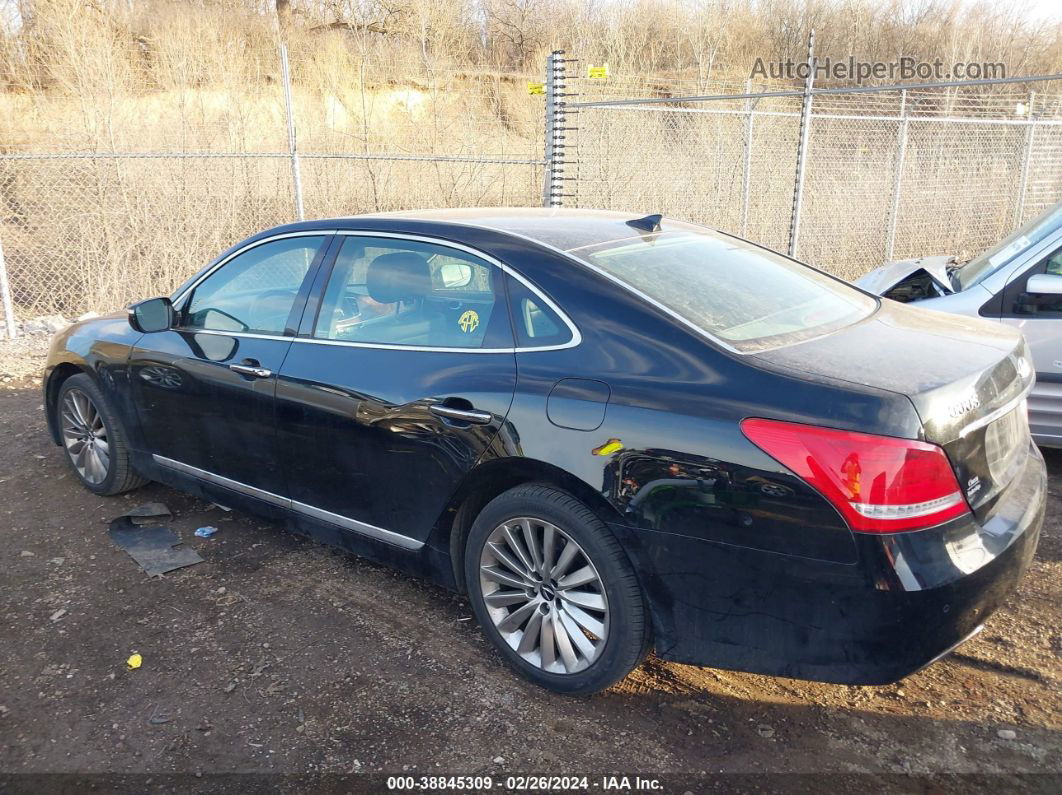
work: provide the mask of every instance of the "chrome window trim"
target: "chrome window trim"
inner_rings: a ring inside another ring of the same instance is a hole
[[[261,239],[242,247],[218,262],[172,299],[172,304],[176,307],[203,281],[234,258],[255,247],[275,240],[304,236],[332,236],[337,235],[409,240],[456,249],[480,258],[521,282],[563,321],[571,333],[571,338],[567,343],[541,346],[517,346],[501,348],[476,348],[421,346],[320,339],[313,337],[287,336],[188,328],[175,328],[174,330],[189,333],[202,333],[327,345],[402,351],[472,353],[483,354],[544,352],[574,348],[582,343],[581,331],[567,314],[535,285],[521,274],[497,259],[477,249],[456,242],[429,236],[372,230],[334,229],[320,229],[284,233]],[[461,226],[490,229],[469,224],[456,224]]]
[[[264,501],[273,505],[279,506],[318,520],[327,522],[372,538],[410,550],[417,550],[425,546],[422,541],[357,520],[284,497],[158,454],[153,454],[152,458],[157,463],[168,468]]]
[[[337,340],[325,340],[314,337],[296,337],[297,341],[397,350],[411,350],[433,352],[498,353],[517,353],[558,350],[576,347],[583,341],[580,330],[567,314],[535,285],[508,265],[478,249],[456,242],[431,236],[371,230],[338,229],[335,234],[350,237],[371,237],[414,241],[459,250],[483,260],[519,281],[561,318],[571,333],[571,340],[560,345],[511,347],[486,349],[476,348],[416,346],[382,343],[366,343]]]

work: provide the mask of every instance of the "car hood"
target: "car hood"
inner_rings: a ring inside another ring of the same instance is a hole
[[[854,282],[858,287],[881,296],[904,280],[920,271],[924,271],[947,293],[955,292],[946,269],[955,263],[955,257],[950,255],[936,255],[888,263],[868,273]]]

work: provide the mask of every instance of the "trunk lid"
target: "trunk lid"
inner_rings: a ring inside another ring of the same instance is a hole
[[[944,447],[967,499],[978,515],[984,513],[1021,468],[1030,445],[1025,397],[1034,377],[1025,341],[1016,330],[992,322],[908,307],[885,300],[878,311],[865,320],[827,336],[754,355],[766,363],[823,378],[843,381],[902,394],[910,399],[922,423],[925,440]]]

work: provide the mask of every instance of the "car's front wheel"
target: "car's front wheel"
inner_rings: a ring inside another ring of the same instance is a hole
[[[83,485],[92,492],[105,496],[115,495],[135,488],[147,482],[132,469],[126,435],[120,421],[105,397],[89,375],[82,373],[70,377],[62,384],[57,401],[57,417],[61,440],[71,467]]]
[[[621,679],[642,661],[649,647],[650,628],[642,594],[628,558],[608,528],[594,513],[571,495],[545,485],[531,484],[513,488],[491,501],[476,518],[467,541],[465,560],[466,580],[475,615],[489,638],[515,669],[530,680],[555,691],[573,694],[589,694],[606,688]]]

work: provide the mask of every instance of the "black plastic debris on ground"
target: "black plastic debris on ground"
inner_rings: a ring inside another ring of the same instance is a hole
[[[204,561],[193,548],[183,546],[180,538],[167,528],[156,523],[164,517],[170,519],[171,513],[166,506],[160,503],[149,503],[134,508],[111,521],[109,532],[111,539],[131,556],[149,576],[157,576],[181,568]]]

